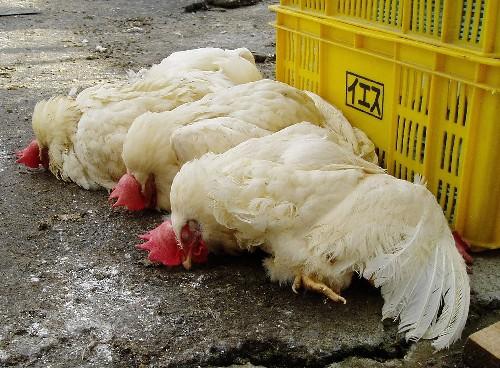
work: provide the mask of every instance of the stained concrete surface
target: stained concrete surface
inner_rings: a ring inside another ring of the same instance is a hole
[[[0,366],[37,367],[205,367],[213,366],[250,367],[462,367],[462,340],[447,350],[433,355],[428,343],[407,344],[396,333],[395,322],[380,320],[382,301],[378,291],[361,281],[345,292],[348,305],[327,304],[320,296],[308,293],[295,296],[289,287],[271,283],[264,274],[261,254],[238,257],[211,257],[209,263],[190,272],[151,265],[133,245],[138,242],[136,235],[145,232],[161,222],[161,213],[128,214],[109,209],[105,192],[90,192],[59,181],[46,172],[32,172],[15,164],[13,151],[23,147],[32,137],[31,112],[37,100],[59,93],[66,94],[73,87],[83,88],[98,82],[124,78],[128,69],[135,70],[159,61],[173,51],[205,46],[233,48],[244,46],[263,55],[274,53],[274,32],[268,24],[274,17],[267,9],[270,0],[245,8],[184,13],[183,9],[191,1],[59,0],[0,0],[0,12],[35,9],[41,12],[35,15],[0,17]],[[472,277],[473,292],[470,317],[463,336],[500,319],[499,254],[477,254]],[[270,62],[259,65],[272,78],[274,65]]]

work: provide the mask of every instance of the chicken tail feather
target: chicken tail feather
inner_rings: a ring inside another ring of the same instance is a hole
[[[382,314],[384,318],[400,318],[399,331],[405,334],[406,340],[415,341],[421,338],[434,340],[432,345],[439,350],[447,347],[460,337],[467,318],[470,298],[470,288],[465,263],[455,246],[455,242],[442,211],[433,198],[429,198],[429,202],[418,224],[411,235],[400,243],[397,252],[376,257],[367,263],[363,274],[367,279],[372,279],[377,287],[381,286],[381,291],[385,301]]]

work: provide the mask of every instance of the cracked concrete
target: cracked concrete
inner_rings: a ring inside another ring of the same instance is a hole
[[[271,1],[240,9],[185,13],[183,8],[192,1],[58,0],[0,0],[0,9],[39,9],[41,14],[0,18],[0,222],[2,229],[0,254],[0,366],[35,367],[255,367],[462,367],[462,340],[448,350],[433,355],[428,342],[410,345],[401,340],[392,321],[379,321],[382,302],[379,292],[361,280],[345,293],[348,305],[325,303],[320,296],[309,293],[294,295],[289,288],[269,282],[261,266],[262,254],[239,257],[211,257],[208,264],[190,272],[153,266],[144,260],[145,254],[135,250],[136,236],[159,224],[161,217],[159,213],[128,214],[112,211],[106,203],[106,193],[85,191],[73,185],[60,182],[46,172],[31,172],[14,164],[14,153],[31,139],[31,112],[37,100],[59,93],[66,94],[74,86],[85,87],[94,83],[124,77],[127,69],[137,69],[159,61],[173,51],[203,46],[232,47],[244,46],[263,55],[274,53],[274,33],[267,24],[274,18],[267,8]],[[498,254],[476,255],[472,283],[473,292],[470,316],[464,336],[500,319],[500,281],[498,275],[500,258]],[[267,75],[272,77],[274,65],[269,57],[265,64],[259,64]]]

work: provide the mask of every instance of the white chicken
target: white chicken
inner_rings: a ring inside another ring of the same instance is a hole
[[[454,240],[442,211],[432,194],[420,183],[413,184],[385,174],[382,169],[360,159],[331,140],[317,128],[303,123],[266,137],[249,140],[222,154],[207,154],[184,165],[173,181],[171,192],[171,226],[168,221],[142,238],[149,241],[139,247],[156,252],[156,258],[167,257],[168,265],[182,264],[189,269],[192,262],[205,263],[207,252],[222,250],[232,253],[260,248],[269,254],[264,264],[272,280],[291,282],[294,291],[302,286],[323,294],[335,301],[346,302],[339,292],[350,284],[353,273],[358,273],[380,288],[385,302],[382,313],[383,318],[400,318],[399,328],[409,340],[434,339],[433,346],[438,349],[446,347],[459,338],[467,317],[470,297],[469,282],[464,262],[454,245]]]
[[[96,189],[100,187],[111,189],[126,170],[121,157],[123,141],[130,126],[136,117],[148,111],[160,112],[170,110],[184,103],[195,101],[210,93],[236,85],[261,79],[261,74],[256,68],[252,54],[246,49],[226,50],[211,48],[204,48],[174,53],[150,69],[141,71],[127,82],[100,85],[83,90],[75,99],[71,97],[56,97],[40,102],[35,106],[32,123],[36,139],[24,150],[18,153],[18,162],[36,168],[41,164],[62,180],[72,181],[86,189]]]
[[[376,161],[373,145],[361,131],[352,128],[340,112],[319,97],[279,82],[264,79],[259,81],[240,85],[209,95],[198,101],[183,105],[173,110],[161,113],[147,113],[136,119],[129,130],[123,146],[123,157],[127,170],[110,197],[111,200],[116,199],[114,206],[123,206],[131,210],[140,210],[147,207],[170,210],[170,186],[181,165],[208,152],[221,153],[248,139],[263,136],[300,122],[307,121],[319,126],[327,127],[337,138],[338,143],[360,156]]]

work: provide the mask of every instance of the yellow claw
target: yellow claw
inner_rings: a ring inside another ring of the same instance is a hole
[[[292,289],[294,293],[297,293],[297,289],[301,288],[303,286],[305,288],[324,295],[328,298],[335,302],[340,302],[346,305],[346,299],[341,296],[335,292],[330,288],[323,283],[313,279],[314,278],[301,274],[297,274],[292,285]]]

